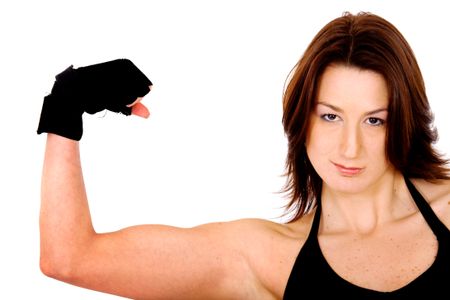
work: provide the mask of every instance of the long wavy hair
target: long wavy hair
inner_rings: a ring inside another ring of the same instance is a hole
[[[377,72],[383,76],[387,83],[389,100],[385,150],[387,159],[396,169],[409,178],[422,178],[430,181],[450,178],[448,161],[432,147],[438,137],[437,131],[433,124],[434,118],[426,95],[424,81],[413,51],[401,33],[390,22],[374,14],[362,12],[355,15],[346,12],[342,16],[331,21],[319,31],[289,75],[283,97],[283,116],[282,121],[288,142],[288,150],[285,168],[286,184],[283,191],[289,194],[289,202],[286,206],[286,213],[291,215],[290,222],[296,221],[316,206],[322,187],[322,180],[314,169],[306,153],[305,142],[309,125],[309,118],[314,108],[319,79],[325,68],[331,64],[339,64]]]

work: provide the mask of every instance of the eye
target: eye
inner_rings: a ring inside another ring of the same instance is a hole
[[[366,121],[369,125],[376,126],[381,126],[385,124],[385,121],[379,118],[373,117],[369,117]]]
[[[331,114],[327,113],[329,114],[322,114],[320,117],[324,120],[329,122],[333,122],[337,121],[339,117],[335,114]]]

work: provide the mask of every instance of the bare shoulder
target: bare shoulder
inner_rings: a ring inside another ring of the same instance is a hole
[[[257,250],[259,245],[264,248],[270,245],[274,245],[278,248],[282,248],[283,246],[291,241],[298,244],[305,240],[309,232],[312,218],[308,215],[297,221],[290,223],[282,223],[265,219],[249,218],[220,223],[213,223],[200,226],[208,227],[212,230],[225,230],[230,237],[232,241],[238,245],[245,245],[245,250],[253,252],[252,248]],[[255,246],[249,249],[248,244]]]
[[[242,237],[250,238],[246,235],[254,236],[256,240],[267,238],[273,238],[277,237],[284,238],[292,238],[297,239],[304,234],[308,232],[310,224],[309,225],[308,216],[304,216],[306,217],[292,223],[283,223],[275,221],[271,221],[266,219],[251,218],[241,219],[226,222],[212,223],[199,226],[199,227],[208,227],[216,230],[221,228],[234,233],[240,233],[236,236],[239,240]]]
[[[418,190],[422,195],[430,204],[433,209],[440,219],[445,223],[448,228],[450,228],[450,180],[440,180],[431,182],[421,179],[412,180],[414,184]]]
[[[234,245],[235,249],[239,249],[247,262],[249,269],[259,285],[264,286],[267,291],[277,299],[282,298],[287,281],[296,258],[308,235],[310,229],[312,218],[308,215],[299,220],[288,224],[280,223],[262,219],[243,219],[217,224],[211,224],[207,225],[216,230],[222,227],[227,233]]]

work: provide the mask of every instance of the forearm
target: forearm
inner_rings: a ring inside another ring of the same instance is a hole
[[[62,268],[62,272],[66,272],[76,263],[76,259],[90,243],[90,239],[95,235],[91,220],[86,194],[81,168],[79,146],[79,142],[49,133],[47,139],[43,170],[41,192],[40,229],[41,255],[41,267],[45,273],[51,273]]]

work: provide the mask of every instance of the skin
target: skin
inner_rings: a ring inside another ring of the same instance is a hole
[[[46,275],[78,286],[135,299],[281,299],[293,264],[309,232],[313,213],[291,224],[282,224],[256,219],[245,219],[222,223],[212,223],[186,229],[160,225],[141,225],[107,233],[98,233],[93,229],[81,168],[79,143],[53,134],[48,134],[43,168],[40,221],[41,255],[40,262],[41,270]],[[428,268],[433,261],[438,246],[434,236],[417,210],[401,176],[384,158],[384,126],[375,126],[377,119],[386,119],[386,112],[367,113],[387,106],[386,87],[382,78],[376,73],[340,66],[332,66],[327,68],[320,82],[318,99],[320,103],[312,115],[307,143],[308,156],[324,181],[322,214],[319,235],[320,247],[330,265],[340,276],[353,283],[370,289],[389,291],[402,287]],[[423,180],[412,180],[440,219],[450,228],[449,181],[430,183]],[[132,114],[146,118],[150,115],[148,110],[138,98],[132,106]],[[343,169],[334,164],[362,169]]]

